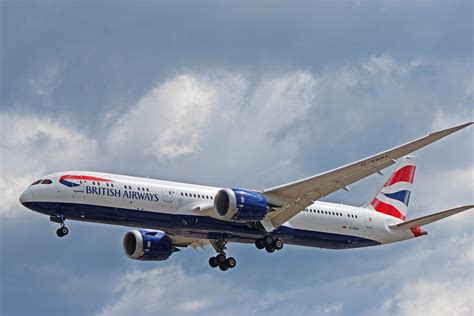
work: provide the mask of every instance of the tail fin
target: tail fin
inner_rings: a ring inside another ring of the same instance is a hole
[[[411,192],[416,168],[415,156],[407,156],[399,159],[399,163],[389,179],[377,193],[371,202],[365,207],[400,219],[405,221]]]

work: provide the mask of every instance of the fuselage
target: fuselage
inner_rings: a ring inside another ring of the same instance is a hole
[[[75,171],[47,175],[38,183],[34,183],[22,194],[20,201],[30,209],[51,216],[62,214],[66,219],[82,221],[161,230],[169,234],[193,238],[208,239],[224,239],[230,242],[253,243],[255,239],[264,236],[266,232],[255,225],[223,220],[204,214],[197,206],[208,205],[212,206],[214,197],[221,188],[103,173],[83,171]],[[410,230],[402,230],[392,231],[388,226],[402,221],[398,219],[366,208],[317,201],[275,230],[273,234],[288,244],[335,249],[366,247],[399,241],[415,237]]]

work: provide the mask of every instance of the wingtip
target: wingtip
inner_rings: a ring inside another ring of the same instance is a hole
[[[469,126],[473,124],[474,122],[472,121],[465,123],[452,127],[441,130],[439,130],[430,134],[430,135],[437,134],[443,134],[448,135],[452,133],[456,132]]]

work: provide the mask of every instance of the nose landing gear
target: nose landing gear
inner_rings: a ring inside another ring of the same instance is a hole
[[[56,230],[56,233],[58,237],[62,237],[68,234],[68,228],[64,226]]]
[[[60,224],[60,229],[59,227],[56,231],[57,236],[59,237],[63,237],[67,235],[69,231],[64,222],[65,220],[65,218],[63,214],[57,214],[54,216],[50,216],[50,220],[51,222],[55,222]]]

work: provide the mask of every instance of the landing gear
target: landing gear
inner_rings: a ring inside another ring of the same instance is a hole
[[[61,228],[57,229],[56,233],[58,237],[63,237],[67,235],[69,231],[64,222],[65,220],[65,219],[64,215],[60,214],[56,214],[55,216],[51,216],[50,219],[50,221],[55,222],[60,224],[60,227]]]
[[[61,228],[57,229],[56,233],[58,237],[62,237],[68,234],[68,228],[64,226],[65,227],[59,227]]]
[[[209,263],[210,267],[214,268],[219,267],[220,270],[225,271],[226,271],[235,267],[236,265],[236,260],[232,257],[227,258],[225,254],[221,253],[216,256],[217,257],[212,257],[209,259]]]
[[[275,239],[270,235],[266,235],[262,238],[258,238],[255,240],[255,244],[258,249],[265,249],[268,253],[272,253],[276,250],[281,250],[283,247],[283,241],[280,239]]]
[[[218,267],[222,271],[226,271],[235,267],[236,265],[236,260],[232,257],[227,258],[224,250],[226,249],[225,244],[226,246],[226,242],[221,240],[222,241],[212,242],[213,246],[218,253],[215,257],[210,257],[209,262],[210,267],[214,268]]]

